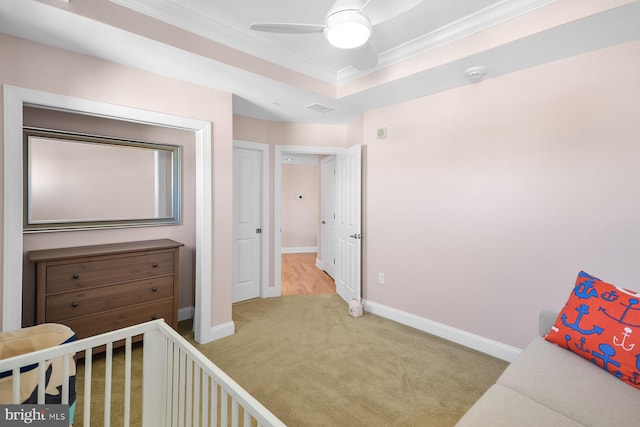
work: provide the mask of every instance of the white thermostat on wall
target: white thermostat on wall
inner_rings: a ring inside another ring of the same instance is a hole
[[[387,128],[385,127],[380,127],[382,128],[378,128],[376,132],[377,139],[383,139],[387,138]]]

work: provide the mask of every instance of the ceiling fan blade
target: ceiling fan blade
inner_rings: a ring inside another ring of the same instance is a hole
[[[393,18],[407,12],[415,7],[423,1],[421,0],[396,0],[392,1],[384,0],[369,0],[364,7],[364,12],[370,20],[372,25],[375,25],[379,23]]]
[[[378,64],[378,54],[373,44],[370,41],[359,47],[345,51],[349,56],[349,61],[356,69],[361,70],[367,70],[376,67]]]
[[[326,27],[326,25],[312,24],[303,24],[281,23],[255,23],[250,26],[251,30],[274,33],[291,34],[322,33]]]

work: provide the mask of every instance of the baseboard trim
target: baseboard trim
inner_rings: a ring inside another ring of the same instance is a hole
[[[181,321],[190,319],[194,318],[195,309],[194,305],[189,307],[185,307],[178,310],[178,321]]]
[[[282,292],[278,292],[275,287],[275,286],[271,287],[266,287],[262,289],[262,298],[267,298],[280,297]]]
[[[210,342],[214,341],[233,335],[235,332],[235,325],[233,321],[211,327],[208,332],[207,338],[206,342]]]
[[[377,303],[371,301],[363,300],[364,309],[368,312],[397,322],[437,336],[492,356],[509,362],[513,361],[522,350],[493,340],[492,340],[437,322],[406,312]]]
[[[281,249],[281,253],[310,253],[317,252],[318,247],[282,247]]]

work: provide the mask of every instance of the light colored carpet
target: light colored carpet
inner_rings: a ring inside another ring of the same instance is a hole
[[[347,304],[334,294],[286,296],[270,299],[258,299],[234,305],[232,312],[237,334],[205,345],[194,344],[192,333],[183,330],[183,335],[208,357],[289,426],[453,426],[469,407],[488,389],[507,366],[505,362],[422,332],[368,313],[359,319],[348,316]]]
[[[453,426],[469,407],[488,389],[507,366],[505,362],[422,332],[368,313],[359,319],[348,316],[347,304],[335,294],[318,294],[253,300],[234,305],[233,314],[236,330],[235,335],[204,345],[195,344],[190,321],[180,323],[180,333],[278,417],[289,426],[370,426]],[[91,425],[103,426],[104,374],[104,357],[96,356],[93,365],[92,393],[96,404],[92,405]],[[114,355],[113,396],[111,426],[121,426],[123,417],[122,400],[124,359],[120,350]],[[132,426],[141,426],[140,401],[142,362],[142,347],[137,345],[133,355]],[[83,389],[83,367],[81,362],[78,367],[78,390],[80,403]],[[76,414],[76,427],[82,426],[83,409],[80,405]]]

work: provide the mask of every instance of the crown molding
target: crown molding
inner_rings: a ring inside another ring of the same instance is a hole
[[[264,60],[281,65],[294,71],[311,76],[332,84],[342,84],[373,72],[396,64],[458,39],[465,37],[558,0],[504,0],[425,35],[410,41],[380,54],[378,67],[367,70],[358,70],[351,66],[335,72],[269,41],[258,38],[225,24],[219,20],[196,12],[171,0],[109,0],[113,2],[156,19]]]
[[[178,3],[168,0],[110,0],[111,2],[216,42],[263,60],[283,66],[297,72],[334,84],[336,83],[336,75],[335,71],[328,69],[270,41],[255,37],[211,17],[196,12]]]
[[[434,31],[412,40],[392,49],[385,51],[379,55],[379,63],[375,70],[360,71],[351,66],[337,72],[337,84],[341,84],[363,76],[373,71],[391,66],[456,40],[473,34],[554,2],[558,0],[504,0],[451,23]]]

